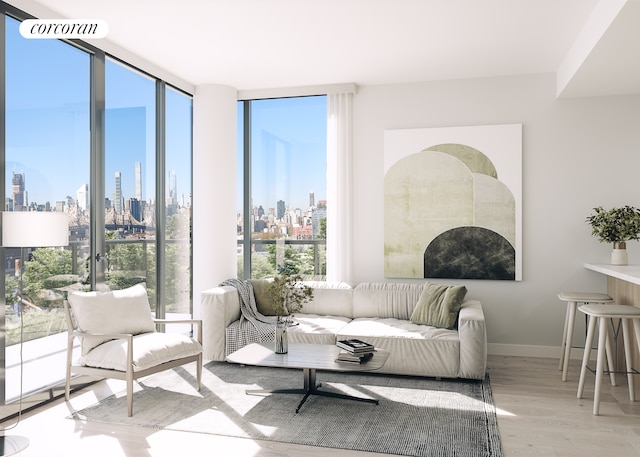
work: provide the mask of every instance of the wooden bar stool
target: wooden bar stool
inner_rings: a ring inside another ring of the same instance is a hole
[[[575,320],[577,305],[579,303],[589,304],[594,303],[600,304],[605,303],[611,303],[615,300],[607,294],[586,292],[562,292],[557,295],[560,300],[567,302],[567,306],[563,334],[561,345],[561,351],[559,365],[559,370],[562,370],[562,381],[566,381],[570,356]]]
[[[634,383],[632,377],[632,373],[639,373],[633,370],[632,363],[631,343],[629,321],[632,321],[638,347],[640,352],[640,308],[626,305],[616,305],[588,304],[580,306],[579,310],[588,316],[589,321],[584,354],[580,375],[577,397],[582,398],[588,362],[590,357],[591,347],[596,329],[596,323],[599,323],[598,328],[597,360],[595,376],[593,415],[599,415],[600,390],[604,373],[605,355],[605,347],[610,346],[609,323],[613,323],[613,319],[620,319],[620,328],[623,335],[626,369],[630,401],[635,401]],[[615,374],[610,360],[609,368],[613,385],[615,385]],[[610,348],[608,354],[612,354]]]

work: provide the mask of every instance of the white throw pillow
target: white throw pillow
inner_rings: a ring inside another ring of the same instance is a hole
[[[68,300],[79,329],[84,332],[91,333],[122,333],[141,334],[155,331],[155,326],[151,313],[146,290],[143,285],[139,284],[126,289],[104,292],[95,291],[87,292],[74,292],[68,295]],[[100,339],[96,338],[83,338],[82,345],[82,355],[86,355],[90,350],[111,338]]]

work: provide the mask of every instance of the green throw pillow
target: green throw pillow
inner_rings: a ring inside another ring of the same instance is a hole
[[[450,329],[455,328],[459,311],[467,292],[466,287],[427,283],[412,314],[410,319],[412,323],[416,324],[429,325],[434,327]]]
[[[260,314],[267,316],[275,316],[276,314],[274,308],[272,299],[268,296],[267,289],[272,280],[273,279],[248,279],[249,283],[252,285],[257,309]]]

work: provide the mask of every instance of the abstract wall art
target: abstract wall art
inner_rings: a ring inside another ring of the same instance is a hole
[[[436,278],[502,280],[522,280],[522,124],[500,125],[390,130],[385,131],[384,142],[384,260],[385,278]]]

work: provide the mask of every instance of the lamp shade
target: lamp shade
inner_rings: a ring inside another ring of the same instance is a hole
[[[68,217],[65,213],[59,212],[2,212],[2,246],[7,247],[46,247],[67,246],[69,243],[69,230]]]

